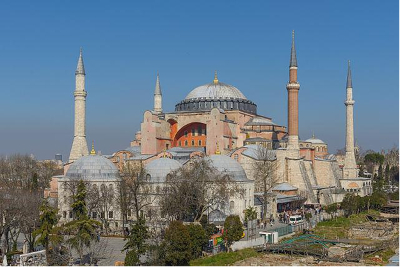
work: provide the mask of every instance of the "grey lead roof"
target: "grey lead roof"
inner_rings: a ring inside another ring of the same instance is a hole
[[[347,81],[346,88],[352,88],[352,79],[351,74],[350,63],[350,59],[348,62],[348,68]]]
[[[80,53],[78,61],[77,68],[75,74],[81,74],[85,75],[85,71],[84,66],[82,52],[82,47],[80,50]]]
[[[233,86],[223,83],[219,82],[217,83],[211,83],[207,84],[197,87],[194,89],[186,96],[185,100],[194,99],[204,98],[207,99],[225,99],[229,98],[238,99],[247,99],[240,90]]]
[[[157,72],[157,78],[156,82],[155,93],[153,94],[158,95],[162,95],[160,82],[159,79],[159,75]]]
[[[274,186],[271,190],[276,191],[288,191],[297,190],[298,188],[293,186],[289,184],[284,182],[285,183],[280,183]]]
[[[67,172],[65,176],[66,177],[71,179],[99,181],[100,180],[119,180],[119,171],[112,162],[103,156],[95,155],[87,155],[89,156],[84,156],[72,163]]]
[[[290,63],[290,67],[297,67],[297,62],[295,46],[294,29],[292,32],[292,39],[291,54]]]
[[[235,160],[227,156],[223,155],[212,155],[207,157],[210,161],[211,165],[215,168],[223,175],[228,175],[233,181],[238,182],[252,182],[247,177],[245,172],[241,165]]]

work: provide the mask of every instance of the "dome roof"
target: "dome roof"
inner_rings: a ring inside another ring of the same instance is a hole
[[[225,174],[229,175],[229,177],[235,181],[242,182],[246,182],[250,181],[247,177],[245,172],[241,165],[235,160],[227,156],[223,155],[212,155],[207,157],[210,161],[211,165],[218,170],[221,174]]]
[[[247,99],[240,90],[233,86],[217,81],[212,83],[207,84],[197,87],[190,92],[186,97],[185,100],[202,98],[213,99],[225,99],[229,98],[242,99]]]
[[[67,172],[65,176],[70,179],[95,180],[119,180],[119,171],[112,162],[103,156],[95,155],[87,155],[89,156],[84,156],[72,163]]]
[[[159,158],[152,161],[145,166],[148,175],[150,175],[150,179],[149,180],[150,182],[161,183],[166,181],[166,176],[170,173],[178,169],[182,166],[182,164],[176,160],[168,158]]]
[[[310,142],[314,144],[326,144],[325,142],[319,139],[315,138],[315,135],[312,136],[312,137],[306,140],[306,142]]]

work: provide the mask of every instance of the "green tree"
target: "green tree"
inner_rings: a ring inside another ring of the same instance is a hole
[[[189,233],[192,252],[191,253],[192,255],[192,259],[195,259],[201,256],[202,254],[203,247],[207,245],[209,239],[206,232],[201,226],[202,225],[195,224],[191,224],[187,226],[187,228]]]
[[[335,214],[337,210],[337,204],[335,203],[328,205],[325,209],[327,213],[331,216],[331,220],[333,218],[333,214]]]
[[[148,231],[148,227],[145,224],[145,220],[144,216],[140,216],[138,220],[131,226],[131,231],[128,237],[126,238],[127,242],[122,250],[127,251],[125,261],[125,265],[136,265],[140,263],[139,259],[141,255],[145,254],[148,248],[146,241],[150,236]]]
[[[225,240],[227,249],[229,250],[231,246],[235,241],[239,241],[242,237],[244,229],[243,230],[243,225],[240,220],[239,216],[235,215],[231,215],[226,218],[226,219],[224,223],[224,232],[222,236]]]
[[[190,239],[190,235],[188,230],[181,221],[172,221],[166,230],[164,239],[163,244],[165,256],[165,261],[166,265],[174,266],[178,265],[180,266],[184,265],[188,265],[191,258],[191,253],[192,251]]]
[[[254,207],[250,207],[245,210],[245,219],[244,219],[247,223],[250,220],[255,220],[257,217],[257,213]]]
[[[84,183],[81,179],[78,184],[77,189],[77,194],[73,197],[74,201],[72,205],[73,217],[73,221],[67,223],[64,227],[65,232],[71,237],[67,241],[77,252],[82,260],[83,257],[83,252],[84,248],[90,247],[91,242],[96,238],[96,230],[101,224],[97,221],[89,218],[87,211],[85,197],[86,199],[86,188]]]
[[[124,264],[126,266],[135,266],[139,264],[140,260],[139,261],[139,256],[136,250],[131,250],[127,252],[125,257]]]
[[[34,235],[40,237],[36,240],[36,244],[42,244],[46,249],[46,251],[49,251],[50,242],[55,242],[59,241],[59,236],[54,234],[55,227],[58,221],[57,210],[49,205],[45,199],[42,204],[40,208],[40,228],[34,231]]]

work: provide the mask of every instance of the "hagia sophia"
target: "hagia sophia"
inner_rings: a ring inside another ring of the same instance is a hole
[[[116,191],[120,178],[120,173],[125,165],[139,163],[143,164],[151,184],[162,186],[171,172],[198,158],[206,158],[217,171],[227,175],[244,190],[247,194],[230,198],[226,209],[214,210],[209,213],[209,219],[217,221],[231,214],[237,214],[244,220],[244,210],[249,207],[255,207],[260,219],[262,213],[274,214],[306,203],[326,205],[342,201],[345,194],[351,192],[361,196],[372,194],[371,178],[359,177],[354,152],[353,109],[352,83],[350,63],[348,69],[345,104],[346,110],[346,150],[344,166],[339,166],[335,156],[328,153],[328,144],[314,136],[306,140],[299,140],[299,105],[298,96],[301,91],[297,75],[298,66],[293,31],[289,67],[289,79],[286,85],[288,114],[287,126],[278,124],[270,117],[258,113],[256,103],[246,98],[245,93],[232,85],[220,81],[216,71],[211,82],[197,87],[190,91],[183,100],[177,100],[174,111],[166,112],[162,102],[162,93],[160,78],[158,73],[154,93],[154,107],[144,112],[139,131],[134,134],[134,140],[127,144],[127,148],[115,151],[112,155],[97,155],[94,149],[89,153],[86,138],[86,122],[85,117],[87,93],[85,87],[86,74],[81,50],[76,71],[74,138],[68,163],[64,165],[64,175],[53,177],[50,196],[58,199],[59,212],[63,222],[72,218],[68,200],[70,194],[65,185],[69,182],[83,179],[98,188],[105,187],[110,191]],[[276,182],[269,191],[271,198],[269,210],[263,212],[260,198],[264,195],[257,186],[258,177],[254,170],[254,163],[263,160],[276,162],[276,169],[273,175]],[[107,211],[93,213],[92,217],[109,217],[111,226],[117,228],[121,226],[121,216],[118,206],[114,201]],[[265,148],[269,152],[261,156],[260,148]]]

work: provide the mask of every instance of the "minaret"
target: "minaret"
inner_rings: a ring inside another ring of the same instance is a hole
[[[350,61],[348,61],[348,69],[346,89],[347,93],[346,100],[344,103],[346,107],[346,150],[345,161],[343,171],[343,178],[354,178],[358,177],[358,172],[355,158],[354,147],[354,135],[353,112],[353,107],[355,102],[352,96],[352,82],[350,65]]]
[[[159,79],[159,75],[157,72],[157,78],[155,90],[154,95],[154,112],[158,114],[162,113],[162,95],[160,83]]]
[[[70,163],[73,162],[82,156],[88,155],[88,150],[86,138],[86,123],[85,119],[86,101],[87,92],[85,90],[85,71],[83,62],[82,51],[81,47],[77,68],[75,72],[76,86],[74,94],[75,102],[75,110],[74,133],[74,138],[70,154],[69,161]]]
[[[290,62],[289,71],[289,81],[286,87],[288,92],[288,143],[287,150],[299,151],[298,124],[298,94],[300,87],[300,85],[297,80],[297,60],[296,55],[294,35],[294,30],[292,33],[292,41]]]

